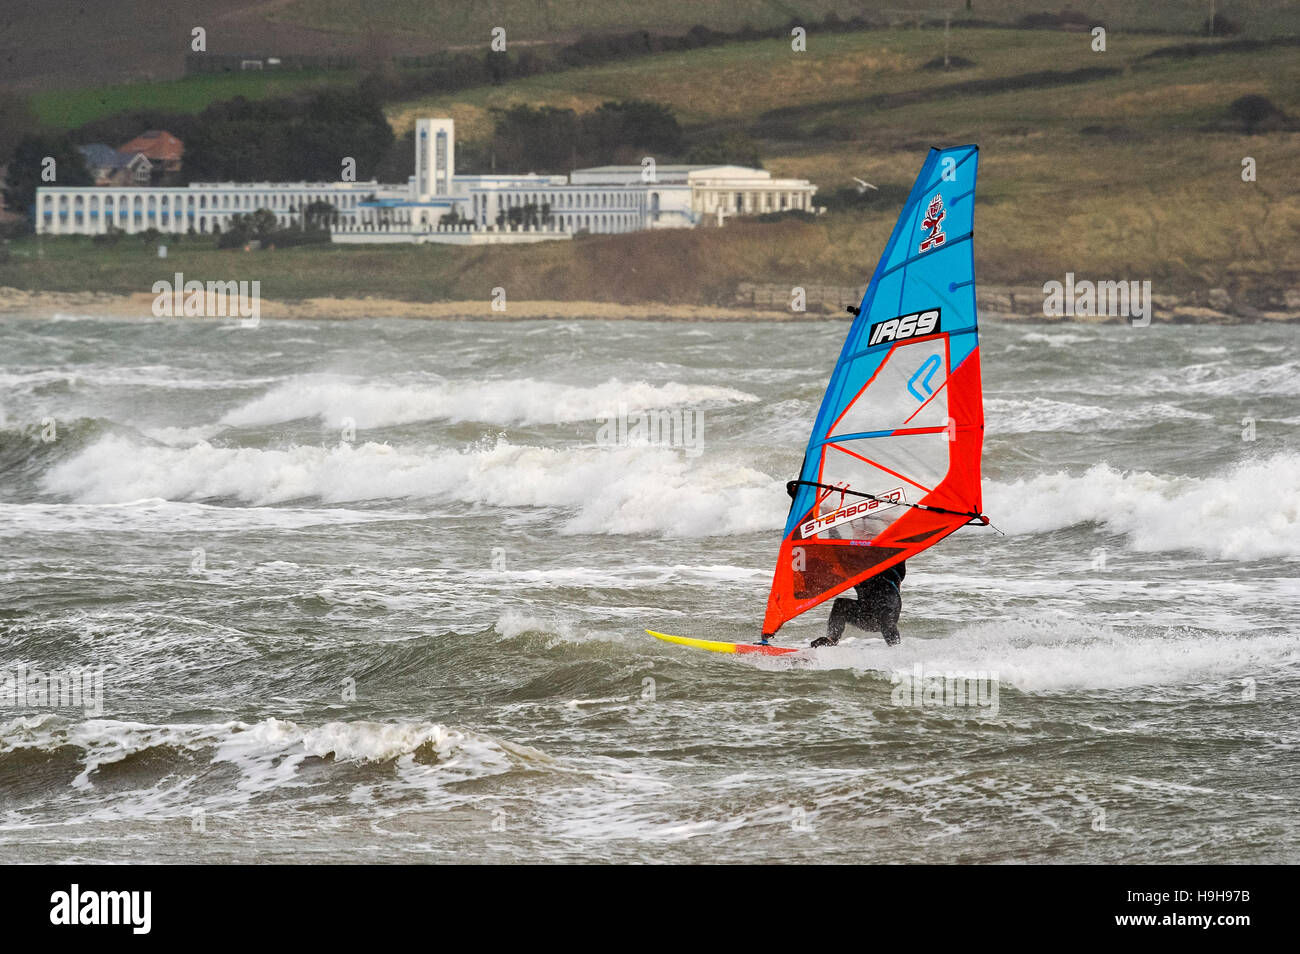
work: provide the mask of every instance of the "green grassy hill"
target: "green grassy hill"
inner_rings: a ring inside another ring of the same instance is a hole
[[[54,89],[32,94],[28,99],[33,115],[41,124],[56,129],[73,129],[87,122],[112,114],[151,109],[183,113],[198,113],[212,103],[241,96],[251,100],[271,98],[307,88],[355,84],[362,77],[358,72],[305,70],[284,73],[264,72],[216,73],[160,82],[115,84],[92,89]]]
[[[738,129],[752,136],[773,173],[808,177],[829,193],[859,177],[880,186],[909,187],[928,146],[976,141],[983,149],[976,257],[981,282],[1042,284],[1071,270],[1081,277],[1152,280],[1157,294],[1214,288],[1279,293],[1300,277],[1300,131],[1245,132],[1226,127],[1229,104],[1247,93],[1266,96],[1295,119],[1300,117],[1300,47],[1283,45],[1246,49],[1212,46],[1196,57],[1150,56],[1174,40],[1150,35],[1110,36],[1106,53],[1092,52],[1088,34],[996,29],[953,30],[949,52],[973,65],[949,71],[922,68],[943,51],[942,31],[909,29],[810,37],[808,53],[795,54],[784,41],[772,40],[645,57],[391,106],[390,118],[400,132],[417,115],[453,115],[461,138],[481,138],[490,131],[492,109],[516,103],[592,108],[604,100],[637,97],[669,103],[694,137]],[[738,282],[857,284],[866,279],[897,215],[897,206],[884,201],[868,209],[830,213],[813,223],[730,223],[722,230],[606,237],[540,246],[488,248],[297,249],[258,254],[218,253],[197,240],[182,242],[164,264],[145,250],[91,248],[88,243],[45,241],[45,259],[31,256],[31,243],[17,243],[8,265],[0,265],[0,284],[48,289],[146,290],[159,273],[181,269],[199,278],[259,277],[268,298],[371,294],[424,300],[483,297],[493,285],[506,285],[512,298],[726,302]],[[1258,182],[1241,182],[1242,158],[1256,159]]]
[[[0,84],[31,95],[33,110],[43,122],[65,129],[119,110],[150,106],[192,111],[230,95],[267,96],[305,85],[355,81],[349,72],[319,75],[289,71],[264,75],[182,76],[190,29],[199,24],[208,30],[208,51],[223,55],[286,56],[320,54],[354,57],[363,71],[391,57],[486,48],[494,28],[504,28],[512,48],[569,43],[584,35],[641,31],[679,35],[697,25],[730,33],[747,26],[769,30],[793,22],[818,25],[828,16],[866,19],[883,27],[909,28],[918,18],[933,23],[950,14],[957,30],[964,24],[1016,25],[1027,17],[1059,15],[1076,16],[1081,24],[1105,24],[1113,36],[1145,32],[1188,37],[1202,35],[1210,5],[1204,0],[969,0],[952,0],[915,7],[892,0],[513,0],[227,0],[218,15],[205,0],[176,0],[144,16],[135,0],[103,0],[68,16],[49,16],[48,0],[12,0],[5,31],[0,31]],[[1212,5],[1248,38],[1300,34],[1300,5],[1292,0],[1218,0]]]
[[[470,3],[433,3],[415,0],[292,0],[271,6],[264,16],[272,22],[310,26],[346,34],[369,30],[435,36],[449,44],[479,43],[493,26],[505,26],[509,38],[527,41],[548,40],[586,33],[643,30],[678,33],[698,24],[721,30],[734,30],[747,25],[760,28],[786,24],[791,21],[820,21],[831,12],[843,18],[861,16],[903,23],[919,14],[941,17],[950,11],[955,20],[978,20],[1012,24],[1028,15],[1070,11],[1119,29],[1192,33],[1200,30],[1210,9],[1204,0],[1145,0],[1139,3],[1099,0],[972,0],[969,7],[961,0],[911,5],[892,0],[480,0]],[[1217,0],[1216,9],[1256,36],[1300,31],[1300,8],[1287,0]]]

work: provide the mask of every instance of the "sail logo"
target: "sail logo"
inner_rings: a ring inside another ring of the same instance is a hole
[[[942,364],[942,360],[938,354],[930,354],[909,380],[907,386],[908,391],[919,401],[924,402],[928,396],[933,395],[934,391],[931,380]],[[925,390],[923,395],[918,389],[918,385]]]
[[[851,505],[840,508],[831,513],[822,515],[806,521],[800,528],[801,538],[806,538],[849,522],[882,512],[906,502],[903,488],[898,488]]]
[[[872,325],[867,347],[886,342],[894,342],[930,334],[941,330],[941,309],[933,309],[888,319]]]
[[[921,229],[927,232],[927,237],[919,244],[919,252],[924,252],[943,245],[946,239],[942,224],[946,214],[941,194],[936,194],[929,203],[926,214],[921,223]]]

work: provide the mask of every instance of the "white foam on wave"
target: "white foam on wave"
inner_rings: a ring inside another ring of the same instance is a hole
[[[1061,471],[1007,483],[987,482],[984,497],[985,512],[995,515],[998,526],[1008,533],[1042,533],[1093,522],[1126,536],[1130,546],[1142,552],[1193,550],[1221,559],[1242,560],[1300,557],[1300,454],[1281,453],[1267,458],[1248,460],[1219,475],[1198,478],[1116,470],[1106,464],[1097,464],[1078,476]]]
[[[1300,395],[1300,362],[1291,361],[1280,364],[1242,370],[1235,370],[1229,362],[1194,368],[1183,386],[1183,390],[1218,396],[1243,395]]]
[[[1088,388],[1095,393],[1119,395],[1131,400],[1137,395],[1158,394],[1174,394],[1190,398],[1252,396],[1283,396],[1300,394],[1300,361],[1271,362],[1257,367],[1244,367],[1240,354],[1234,352],[1233,357],[1193,364],[1185,364],[1171,370],[1155,370],[1136,381],[1117,376],[1089,383]]]
[[[311,376],[292,379],[273,388],[264,395],[225,414],[220,423],[235,427],[261,426],[294,420],[317,418],[334,429],[349,419],[362,429],[438,420],[453,422],[471,421],[505,425],[544,425],[593,420],[617,414],[621,405],[629,411],[756,402],[758,397],[736,389],[704,384],[625,382],[612,378],[597,385],[579,386],[530,379],[432,383],[419,385],[375,384],[334,377]]]
[[[1031,331],[1021,336],[1020,341],[1027,343],[1045,344],[1051,347],[1065,347],[1078,344],[1092,343],[1100,340],[1101,336],[1096,334],[1082,334],[1076,331],[1066,331],[1062,330],[1049,332]]]
[[[1291,635],[1278,633],[1210,633],[1177,628],[1141,631],[1123,630],[1063,616],[1032,619],[1021,618],[962,627],[940,640],[905,638],[898,647],[888,647],[880,640],[856,640],[851,644],[809,654],[812,668],[866,670],[880,673],[911,672],[920,664],[924,673],[996,673],[1000,684],[1031,693],[1086,689],[1112,690],[1174,686],[1219,689],[1238,697],[1242,686],[1238,680],[1300,667],[1300,647]],[[1002,712],[1011,716],[1004,700]]]
[[[323,525],[329,526],[401,519],[410,516],[399,512],[370,510],[362,511],[334,508],[225,507],[152,497],[118,502],[66,504],[31,503],[15,504],[0,503],[0,537],[66,532],[76,533],[125,531],[172,532],[217,531],[266,527],[292,529]]]
[[[1145,427],[1161,421],[1178,420],[1209,420],[1213,415],[1186,410],[1168,403],[1146,403],[1115,408],[1061,401],[1037,397],[1028,400],[990,397],[985,402],[987,430],[992,434],[1024,433],[1062,431],[1128,429]]]
[[[592,633],[579,630],[573,619],[557,617],[544,618],[524,609],[506,609],[499,616],[493,627],[503,640],[510,640],[529,633],[545,633],[552,645],[559,642],[580,642],[595,638]]]
[[[518,445],[503,440],[462,451],[447,449],[411,450],[373,443],[327,447],[298,446],[286,449],[220,448],[203,443],[187,448],[143,446],[113,434],[46,472],[42,488],[81,503],[103,503],[155,498],[181,500],[235,499],[258,507],[306,498],[331,503],[410,498],[501,508],[560,508],[572,512],[563,529],[572,533],[637,534],[704,536],[780,528],[787,508],[779,484],[763,473],[722,458],[690,458],[670,448],[646,446],[620,448],[586,447],[560,449]]]
[[[186,390],[245,389],[267,384],[276,379],[268,377],[235,378],[218,376],[204,369],[163,365],[138,366],[87,364],[54,369],[43,367],[19,368],[0,372],[0,390],[27,391],[33,388],[53,384],[66,384],[74,388],[101,387],[141,388]]]
[[[784,524],[786,505],[778,481],[724,453],[691,459],[671,448],[650,446],[546,448],[500,441],[459,450],[444,448],[398,448],[379,443],[278,449],[214,447],[203,442],[187,448],[141,446],[121,435],[108,435],[70,459],[57,463],[43,476],[43,489],[82,504],[119,503],[154,498],[172,501],[236,500],[259,508],[303,499],[335,504],[398,499],[437,500],[445,506],[555,509],[563,512],[562,532],[703,537],[778,530]],[[1134,549],[1147,552],[1189,550],[1232,561],[1300,557],[1300,454],[1285,453],[1246,461],[1222,474],[1197,478],[1124,471],[1100,463],[1081,474],[1045,473],[1012,482],[986,482],[984,504],[1001,529],[1012,534],[1046,533],[1093,522],[1125,537]]]
[[[673,564],[629,564],[592,566],[577,563],[534,569],[516,569],[500,570],[485,568],[465,571],[465,580],[495,588],[506,586],[514,588],[543,589],[598,587],[602,589],[629,589],[661,585],[714,587],[762,582],[771,576],[769,568],[752,568],[723,564],[699,565]]]
[[[522,762],[535,766],[553,761],[539,750],[435,722],[331,722],[308,728],[291,721],[269,718],[256,722],[150,724],[94,718],[78,722],[54,715],[40,715],[0,723],[0,754],[24,749],[51,752],[69,746],[78,750],[83,769],[72,781],[73,787],[92,791],[97,771],[143,752],[164,746],[190,753],[207,753],[211,763],[232,763],[242,773],[235,800],[248,801],[261,793],[297,783],[298,769],[310,758],[331,758],[334,762],[394,763],[420,777],[436,774],[439,784],[504,773]]]
[[[1102,377],[1092,377],[1081,383],[1076,382],[1074,387],[1101,396],[1115,396],[1130,402],[1153,394],[1184,401],[1209,398],[1270,398],[1272,404],[1278,403],[1275,397],[1300,395],[1300,360],[1274,361],[1255,367],[1246,367],[1242,352],[1251,350],[1271,354],[1263,349],[1232,349],[1232,357],[1162,370],[1157,369],[1135,376],[1130,373],[1111,373]]]
[[[187,446],[209,440],[216,436],[222,429],[220,425],[212,424],[191,426],[158,426],[138,425],[138,429],[147,436],[161,443],[173,446]]]

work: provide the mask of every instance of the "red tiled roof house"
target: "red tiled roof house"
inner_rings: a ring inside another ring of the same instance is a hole
[[[130,154],[143,154],[156,168],[160,168],[165,172],[175,172],[181,169],[184,145],[180,139],[164,130],[149,130],[117,148],[119,152]]]

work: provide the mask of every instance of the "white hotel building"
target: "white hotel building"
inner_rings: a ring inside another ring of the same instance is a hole
[[[811,211],[816,187],[804,179],[775,179],[764,170],[728,165],[605,166],[572,171],[571,175],[456,175],[454,160],[454,125],[451,119],[421,119],[416,122],[416,172],[404,186],[364,182],[304,183],[195,183],[182,187],[42,187],[37,190],[35,230],[41,234],[101,234],[113,227],[132,234],[153,228],[163,233],[215,234],[228,228],[233,216],[267,208],[284,228],[298,224],[302,210],[315,200],[327,201],[338,211],[331,235],[333,242],[364,244],[411,243],[487,244],[565,239],[582,232],[608,234],[722,223],[726,217],[792,210]],[[536,225],[508,224],[509,208],[534,206]]]

